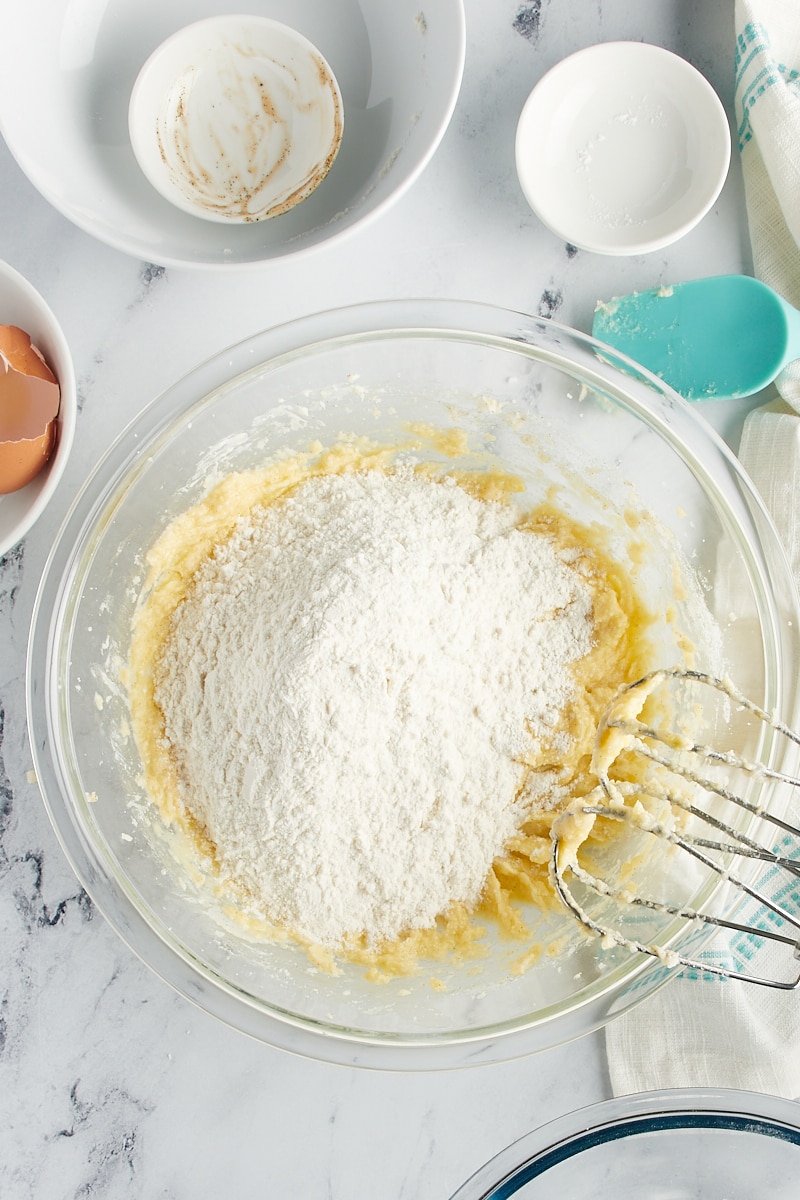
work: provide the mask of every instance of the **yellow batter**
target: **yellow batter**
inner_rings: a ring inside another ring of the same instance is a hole
[[[357,439],[326,449],[318,446],[260,469],[231,475],[215,486],[204,499],[173,520],[148,555],[149,573],[133,626],[129,663],[132,724],[141,755],[146,788],[167,824],[178,823],[213,865],[214,847],[181,802],[177,773],[164,739],[163,716],[154,698],[153,671],[168,632],[171,615],[185,597],[200,564],[232,534],[238,520],[257,507],[275,503],[291,489],[312,475],[356,471],[390,470],[399,448],[382,447]],[[570,521],[553,503],[544,503],[521,517],[520,525],[570,551],[574,567],[589,584],[593,597],[594,648],[575,666],[575,693],[550,744],[542,744],[525,766],[528,772],[544,773],[567,799],[585,795],[595,786],[591,758],[599,717],[620,684],[639,678],[653,665],[653,651],[648,634],[654,619],[636,592],[628,572],[603,549],[603,534]],[[376,950],[354,940],[339,957],[366,964],[373,979],[414,972],[422,960],[461,960],[479,954],[484,922],[492,919],[507,936],[529,942],[517,969],[529,967],[540,953],[520,912],[520,900],[544,910],[558,906],[547,869],[551,850],[550,828],[566,801],[531,812],[489,873],[480,905],[474,912],[454,903],[432,929],[411,931]],[[451,475],[470,493],[481,498],[507,502],[524,488],[519,478],[496,469],[454,470],[441,463],[441,457],[463,457],[466,441],[456,430],[440,435],[422,431],[440,459],[420,462],[415,469],[433,476]],[[251,934],[286,939],[293,931],[277,930],[246,914],[247,900],[229,880],[218,881]],[[319,947],[307,946],[311,959],[327,969],[337,969],[332,953]],[[630,558],[637,561],[636,522],[632,521]],[[566,753],[555,745],[563,746],[566,732],[570,749]]]

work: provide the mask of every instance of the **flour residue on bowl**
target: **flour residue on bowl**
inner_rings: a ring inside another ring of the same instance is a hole
[[[547,871],[550,826],[560,807],[592,786],[588,769],[596,717],[621,678],[633,678],[648,662],[649,615],[624,571],[606,558],[594,535],[546,504],[527,512],[512,501],[520,481],[500,471],[447,472],[429,462],[397,461],[397,448],[352,445],[282,460],[265,469],[224,478],[201,503],[175,520],[150,553],[151,577],[136,622],[131,653],[132,713],[149,789],[167,818],[185,825],[205,848],[244,915],[316,948],[396,973],[414,968],[420,958],[473,953],[489,916],[515,936],[530,936],[517,904],[555,905]]]

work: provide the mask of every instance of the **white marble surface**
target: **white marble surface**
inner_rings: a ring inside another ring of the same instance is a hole
[[[56,310],[71,345],[78,375],[80,411],[75,451],[56,499],[24,543],[0,562],[0,1168],[0,1195],[11,1200],[71,1197],[327,1197],[336,1200],[448,1197],[471,1172],[511,1140],[548,1119],[610,1095],[601,1033],[516,1063],[452,1073],[390,1074],[352,1070],[293,1058],[223,1027],[179,997],[130,954],[93,907],[66,865],[30,775],[24,696],[26,636],[37,583],[53,535],[76,490],[101,451],[142,404],[208,355],[271,324],[326,307],[381,297],[423,295],[476,299],[547,315],[588,330],[596,298],[695,275],[751,269],[737,152],[721,199],[697,229],[668,251],[631,259],[608,259],[573,251],[542,227],[525,205],[513,170],[513,132],[525,95],[546,69],[569,52],[596,41],[627,38],[655,41],[685,56],[708,76],[732,112],[733,7],[729,0],[532,0],[467,0],[468,48],[464,85],[451,126],[435,158],[410,193],[372,225],[330,250],[249,272],[179,271],[128,259],[73,227],[38,196],[0,141],[0,255],[29,278]],[[704,412],[735,447],[745,406],[728,403]]]

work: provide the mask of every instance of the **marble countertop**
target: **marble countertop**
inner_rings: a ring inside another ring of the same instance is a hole
[[[24,678],[27,631],[40,572],[63,514],[100,453],[141,406],[205,357],[267,326],[319,309],[381,297],[442,296],[480,300],[545,316],[588,330],[595,299],[696,275],[752,270],[737,152],[719,202],[697,228],[669,250],[633,258],[603,258],[574,250],[546,230],[526,207],[513,170],[513,133],[523,100],[544,71],[565,55],[593,42],[620,39],[650,40],[682,54],[708,77],[733,116],[733,7],[728,0],[661,0],[657,5],[627,0],[467,0],[467,62],[462,92],[444,142],[418,182],[390,211],[334,247],[248,272],[177,270],[132,260],[73,227],[38,195],[0,141],[0,257],[30,278],[62,321],[77,367],[80,412],[75,450],[57,496],[29,536],[0,563],[0,1194],[12,1200],[71,1197],[328,1197],[332,1200],[442,1200],[507,1143],[547,1120],[610,1095],[602,1033],[511,1063],[450,1073],[392,1074],[337,1067],[292,1057],[229,1030],[173,992],[129,952],[78,885],[57,844],[32,777],[25,716]],[[735,448],[746,406],[734,403],[709,406],[703,414]]]

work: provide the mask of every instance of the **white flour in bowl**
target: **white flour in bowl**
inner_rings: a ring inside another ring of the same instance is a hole
[[[173,620],[156,670],[155,691],[184,803],[215,844],[221,874],[242,883],[261,913],[321,945],[335,947],[360,934],[372,945],[411,929],[428,927],[455,901],[477,903],[492,863],[526,816],[525,762],[542,740],[553,744],[561,712],[573,689],[570,665],[591,649],[593,633],[591,590],[578,572],[545,536],[518,528],[515,508],[473,498],[453,480],[439,481],[402,469],[309,477],[278,503],[253,511],[203,565]]]

